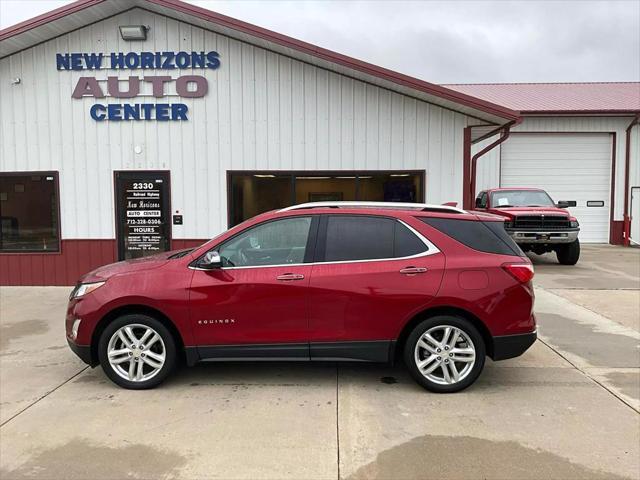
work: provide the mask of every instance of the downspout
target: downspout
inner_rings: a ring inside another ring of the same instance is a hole
[[[624,194],[623,232],[623,242],[625,246],[630,246],[630,230],[629,201],[630,179],[630,160],[631,150],[630,146],[631,142],[631,129],[640,122],[640,114],[636,114],[634,119],[626,129],[625,160]]]
[[[510,128],[518,123],[522,120],[516,120],[504,125],[502,129],[500,138],[495,141],[478,152],[471,158],[471,169],[470,176],[471,176],[469,188],[470,199],[470,203],[467,208],[473,209],[474,205],[476,192],[476,185],[477,165],[478,159],[508,139],[510,135]]]

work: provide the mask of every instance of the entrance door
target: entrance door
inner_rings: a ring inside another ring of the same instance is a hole
[[[170,181],[169,172],[145,171],[123,171],[115,173],[116,207],[116,218],[119,260],[124,260],[142,257],[170,250],[170,226],[169,222],[170,212]]]

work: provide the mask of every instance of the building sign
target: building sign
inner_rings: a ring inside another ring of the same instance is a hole
[[[168,172],[143,172],[116,172],[117,213],[119,248],[119,260],[136,258],[169,250],[169,209],[168,205],[169,185]]]
[[[220,67],[219,55],[216,51],[182,52],[144,52],[112,53],[108,55],[101,53],[56,53],[56,66],[59,71],[133,70],[162,70],[207,69],[214,70]],[[202,98],[208,93],[208,80],[202,75],[181,75],[175,78],[169,75],[146,75],[142,74],[121,78],[115,75],[107,76],[106,80],[100,80],[94,76],[83,76],[79,77],[72,94],[73,98],[80,99],[86,97],[101,99],[108,97],[119,99],[129,99],[141,96],[141,89],[150,89],[151,96],[156,99],[167,97],[172,89],[179,98]],[[91,117],[97,121],[124,121],[141,120],[172,121],[188,120],[188,106],[183,103],[100,103],[93,104],[89,112]]]

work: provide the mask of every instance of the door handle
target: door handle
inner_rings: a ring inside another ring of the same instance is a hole
[[[289,281],[300,280],[304,279],[304,275],[300,274],[296,274],[288,273],[287,274],[283,274],[276,277],[277,280],[282,281]]]
[[[428,268],[418,267],[406,267],[402,269],[399,272],[406,275],[413,275],[426,272]]]

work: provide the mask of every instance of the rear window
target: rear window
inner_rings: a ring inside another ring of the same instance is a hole
[[[325,261],[347,261],[373,259],[389,258],[393,256],[394,220],[387,218],[374,217],[330,216],[327,219]]]
[[[408,257],[422,253],[428,250],[427,245],[403,224],[396,220],[395,224],[394,247],[394,258],[403,257]]]
[[[337,261],[371,260],[378,259],[406,257],[418,254],[428,250],[427,245],[408,228],[394,219],[384,217],[364,216],[337,215],[327,217],[324,261],[330,262]]]
[[[482,252],[506,255],[511,255],[524,256],[523,252],[505,231],[503,222],[488,222],[426,217],[419,217],[419,220],[435,228],[463,244],[471,248]]]

